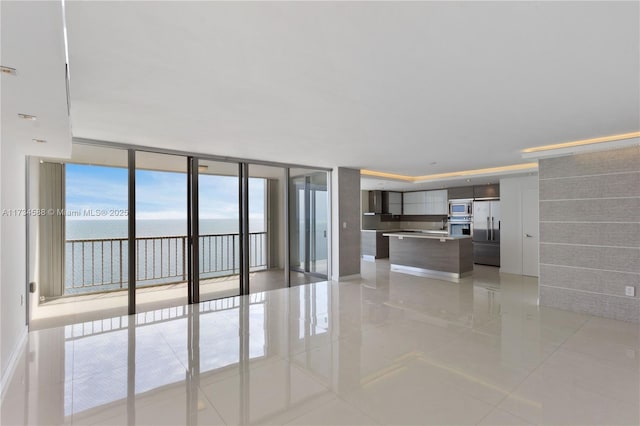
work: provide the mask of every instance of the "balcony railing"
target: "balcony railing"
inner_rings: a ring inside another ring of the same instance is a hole
[[[65,294],[83,294],[125,289],[128,285],[128,238],[114,238],[110,239],[92,239],[66,240]],[[188,241],[187,236],[136,237],[136,286],[148,286],[178,283],[187,281],[187,259]],[[234,275],[239,272],[239,234],[217,234],[203,235],[199,237],[200,279],[206,279]],[[267,264],[267,232],[249,233],[249,256],[250,270],[266,269]]]

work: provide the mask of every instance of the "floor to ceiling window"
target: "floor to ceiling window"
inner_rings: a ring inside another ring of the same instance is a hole
[[[286,168],[250,164],[248,171],[249,194],[248,198],[249,224],[249,261],[250,265],[249,288],[251,293],[287,287],[288,281],[285,258],[286,254],[286,220],[285,210],[286,202],[285,198],[286,188]]]
[[[55,212],[30,221],[33,234],[30,261],[41,273],[30,302],[31,321],[49,317],[92,318],[93,312],[106,310],[115,315],[156,309],[326,280],[328,275],[329,207],[327,171],[218,160],[193,156],[85,143],[74,143],[72,157],[65,162],[31,158],[33,204],[43,211]]]
[[[139,310],[147,310],[160,307],[183,305],[188,304],[188,278],[186,264],[188,245],[188,195],[187,157],[139,151],[135,155],[135,261],[136,271],[135,282],[136,295],[135,299]]]
[[[127,238],[128,192],[127,150],[114,148],[84,145],[74,145],[72,159],[66,162],[31,159],[31,198],[37,210],[45,213],[32,219],[30,229],[33,236],[30,240],[30,264],[38,269],[40,278],[35,280],[34,295],[30,304],[30,319],[32,325],[55,318],[71,318],[82,319],[98,308],[116,314],[126,312],[127,305],[128,271],[128,242]]]
[[[199,160],[197,168],[198,178],[198,223],[197,230],[198,284],[200,301],[203,301],[238,295],[240,294],[239,278],[240,270],[240,244],[239,167],[238,163],[230,163],[207,160]]]

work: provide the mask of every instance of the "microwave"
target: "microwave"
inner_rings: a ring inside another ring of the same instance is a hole
[[[450,200],[449,203],[449,216],[468,216],[472,215],[472,200]]]

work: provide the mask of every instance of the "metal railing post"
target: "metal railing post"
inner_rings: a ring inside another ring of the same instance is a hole
[[[186,236],[182,236],[182,257],[183,261],[182,268],[182,280],[185,281],[186,279],[187,266],[186,245]]]
[[[119,242],[119,255],[120,259],[119,263],[120,287],[122,290],[123,286],[123,257],[122,246],[123,241],[121,239]]]

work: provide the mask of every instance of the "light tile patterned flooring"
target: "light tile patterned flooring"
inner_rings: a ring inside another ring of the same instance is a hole
[[[537,279],[497,273],[497,268],[477,266],[473,276],[454,283],[390,272],[388,262],[364,263],[362,279],[337,283],[323,282],[205,303],[198,306],[168,308],[145,313],[40,330],[32,332],[2,403],[1,425],[26,424],[151,424],[282,424],[355,425],[364,424],[505,425],[509,424],[640,425],[640,325],[537,306]]]

